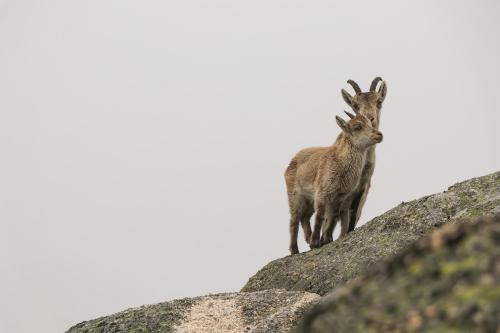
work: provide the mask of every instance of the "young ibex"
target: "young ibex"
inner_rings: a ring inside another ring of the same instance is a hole
[[[380,77],[376,77],[372,82],[370,86],[369,92],[362,92],[358,84],[351,79],[346,82],[351,85],[355,91],[355,95],[351,96],[346,90],[342,89],[342,96],[345,102],[355,111],[369,119],[375,129],[379,129],[380,116],[380,112],[387,93],[387,84]],[[352,195],[352,201],[349,209],[350,213],[350,222],[349,231],[353,231],[360,217],[371,183],[371,178],[373,174],[375,166],[375,145],[368,149],[365,165],[362,174],[360,182],[357,188]],[[326,240],[331,241],[333,230],[329,230],[329,234],[325,235]]]
[[[293,158],[285,172],[285,176],[291,217],[290,222],[290,250],[292,254],[298,253],[297,239],[299,222],[302,226],[306,240],[312,248],[320,246],[320,234],[323,221],[329,226],[335,223],[340,216],[341,220],[341,234],[345,236],[349,227],[348,207],[342,207],[348,197],[358,186],[365,163],[367,149],[382,140],[382,134],[371,125],[370,120],[355,110],[357,114],[348,122],[337,116],[337,123],[342,130],[341,134],[333,145],[329,147],[315,147],[302,150]],[[309,221],[314,212],[316,212],[315,224],[312,233]]]

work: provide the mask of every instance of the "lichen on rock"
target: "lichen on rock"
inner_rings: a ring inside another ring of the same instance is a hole
[[[500,328],[500,214],[495,217],[484,218],[474,222],[447,225],[414,244],[390,260],[377,264],[358,278],[336,289],[313,308],[296,331],[297,333],[362,332],[498,332]]]
[[[346,236],[320,248],[303,253],[275,260],[265,266],[247,282],[241,291],[256,291],[277,288],[306,291],[324,295],[358,275],[370,266],[386,258],[391,257],[429,232],[447,223],[455,223],[464,219],[490,215],[500,212],[500,171],[492,174],[468,180],[449,187],[446,191],[401,204],[358,228]]]
[[[318,301],[320,297],[312,293],[280,290],[270,290],[258,292],[226,293],[178,300],[126,310],[113,315],[96,319],[78,324],[68,330],[67,333],[101,333],[124,332],[130,333],[169,332],[221,332],[249,332],[258,333],[288,330],[295,326],[304,313],[310,306]]]
[[[279,259],[270,263],[253,276],[239,293],[229,293],[182,299],[130,309],[108,316],[80,323],[69,329],[67,333],[218,332],[286,332],[296,325],[308,309],[314,307],[297,332],[345,332],[386,332],[409,331],[450,332],[498,332],[498,320],[500,316],[500,217],[476,223],[458,223],[468,219],[500,213],[500,172],[455,184],[446,191],[401,204],[369,222],[343,238],[312,251]],[[320,303],[320,295],[326,295]]]

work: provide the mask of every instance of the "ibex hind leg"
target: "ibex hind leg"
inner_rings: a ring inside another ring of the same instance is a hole
[[[290,235],[290,244],[289,248],[291,255],[299,253],[297,241],[299,226],[299,218],[297,214],[296,213],[292,213],[290,219],[289,229]]]
[[[302,228],[304,233],[304,237],[307,243],[310,244],[311,242],[312,231],[311,229],[310,220],[312,216],[314,213],[313,203],[311,202],[305,202],[300,220]]]
[[[289,178],[286,177],[287,190],[289,207],[290,216],[289,225],[289,238],[290,236],[289,247],[290,252],[293,256],[293,254],[299,253],[297,241],[300,219],[300,199],[293,189],[290,184]]]

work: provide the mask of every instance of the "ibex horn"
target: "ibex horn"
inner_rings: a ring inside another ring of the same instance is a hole
[[[358,84],[354,81],[350,79],[346,82],[351,85],[355,91],[356,93],[357,94],[362,92]]]
[[[378,82],[382,80],[382,78],[380,77],[376,77],[372,82],[370,87],[370,91],[372,92],[375,91],[377,86]]]
[[[351,119],[355,117],[353,114],[345,110],[344,109],[345,114],[350,118],[351,118]]]

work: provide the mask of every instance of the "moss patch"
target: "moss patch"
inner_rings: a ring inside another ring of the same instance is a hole
[[[342,288],[336,289],[331,296],[327,296],[322,304],[311,311],[297,332],[366,332],[370,331],[383,332],[497,332],[500,327],[500,214],[492,218],[485,218],[478,221],[446,226],[414,244],[392,259],[378,265]]]
[[[333,289],[358,276],[366,269],[376,263],[395,255],[431,231],[444,225],[457,223],[466,218],[474,218],[500,211],[500,171],[489,175],[468,180],[449,187],[447,191],[401,204],[360,227],[343,239],[337,240],[318,249],[276,260],[268,264],[252,277],[241,291],[255,291],[276,288],[282,289],[307,291],[325,295]],[[450,266],[442,269],[457,269]]]

